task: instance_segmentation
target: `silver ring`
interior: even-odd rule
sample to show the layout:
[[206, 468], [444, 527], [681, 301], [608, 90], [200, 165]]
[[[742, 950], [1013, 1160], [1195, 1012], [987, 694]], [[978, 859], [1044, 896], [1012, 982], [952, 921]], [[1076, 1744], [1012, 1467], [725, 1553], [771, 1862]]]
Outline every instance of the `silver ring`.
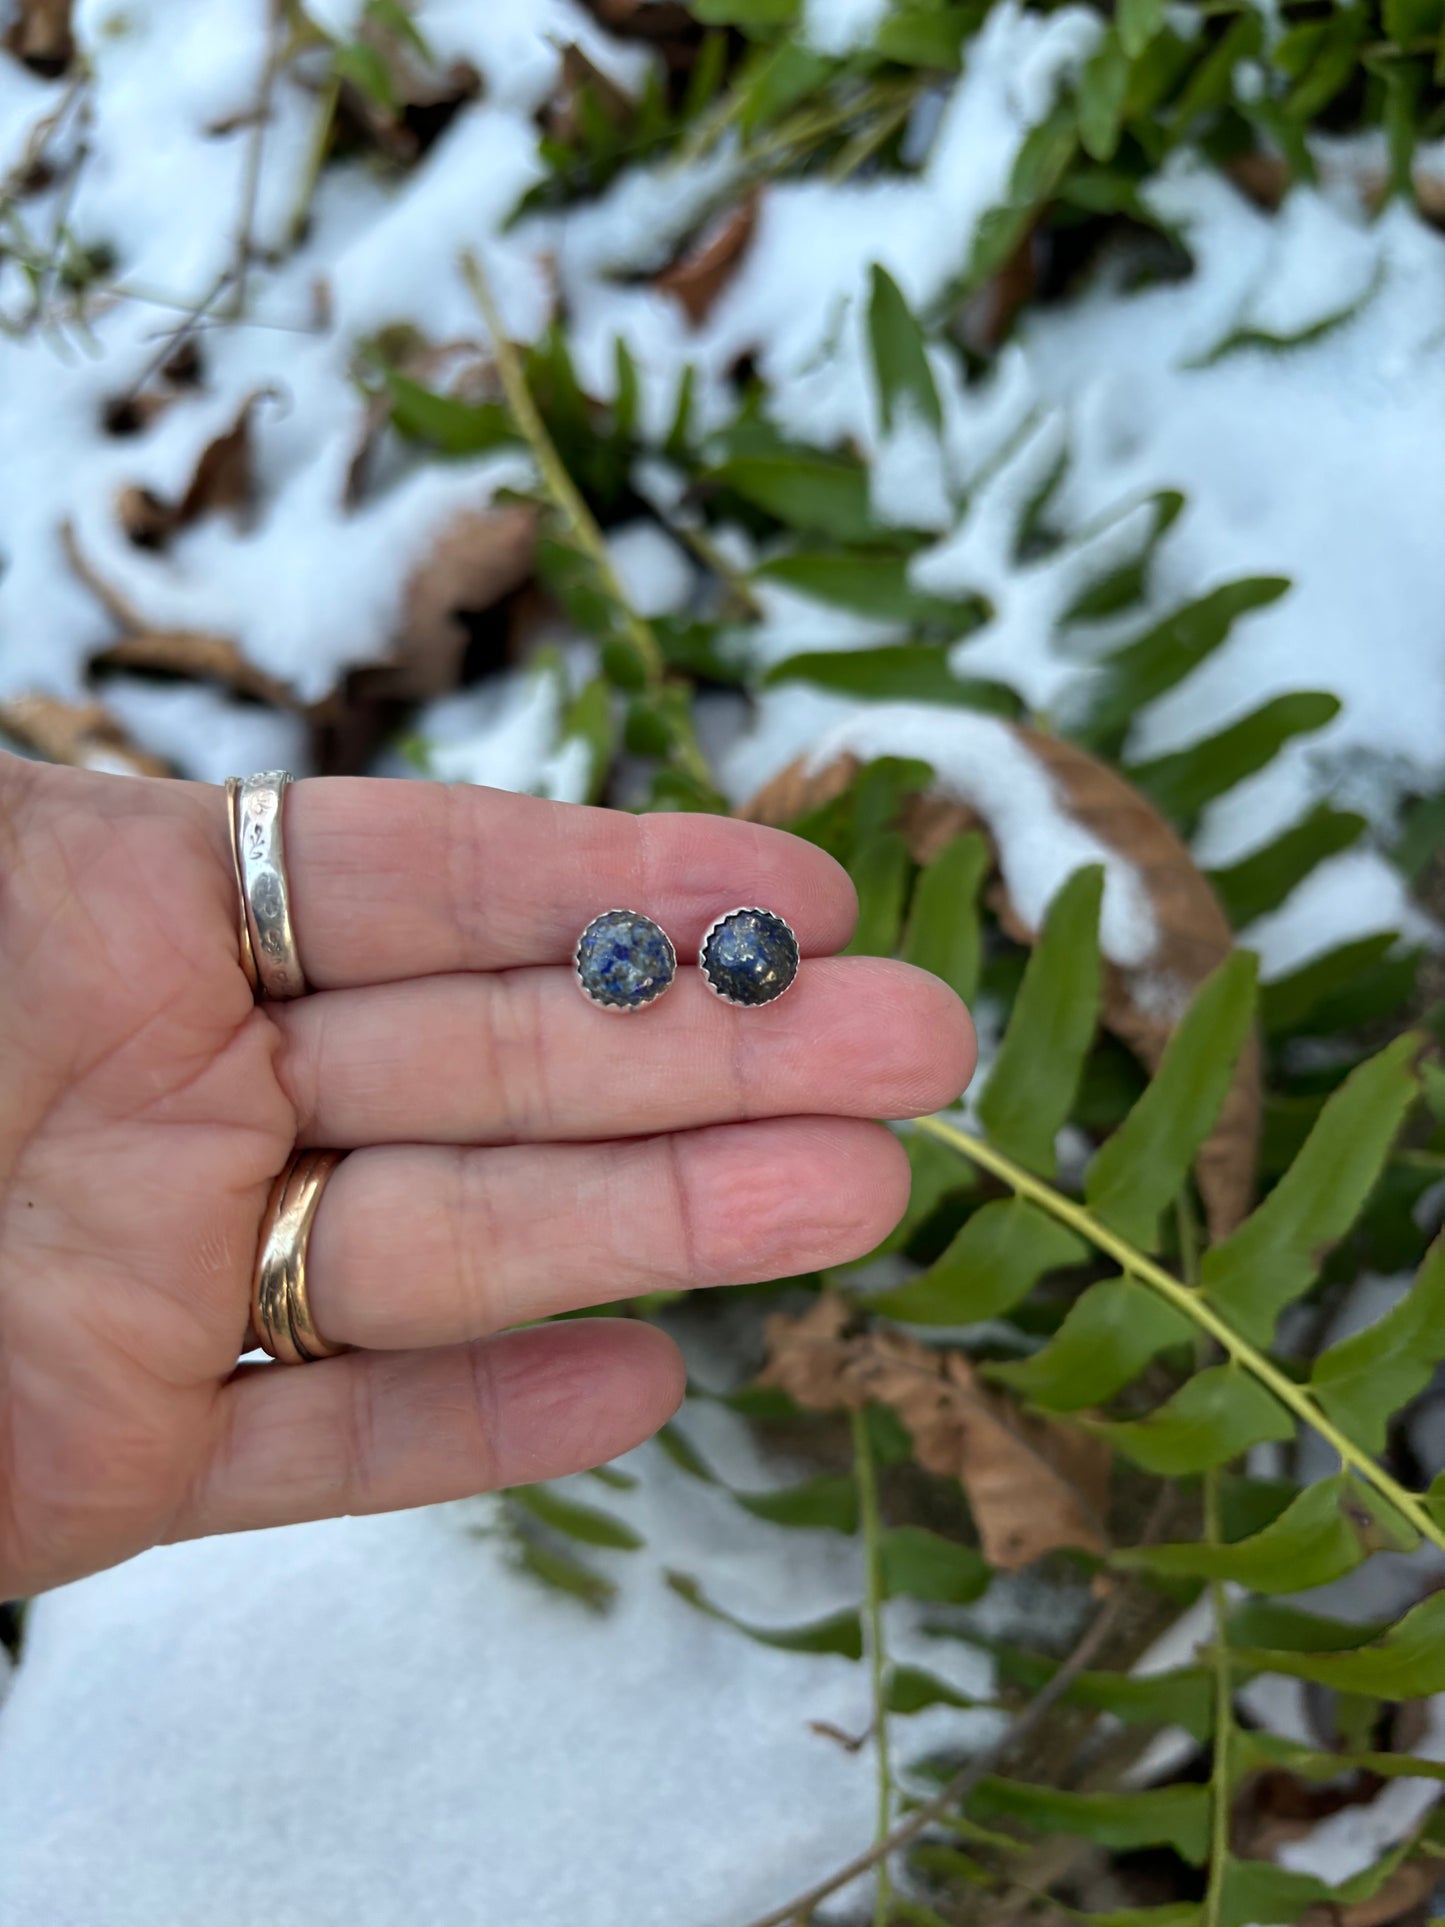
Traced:
[[262, 993], [275, 1001], [304, 996], [308, 988], [303, 972], [292, 925], [282, 823], [285, 789], [292, 779], [287, 771], [257, 773], [240, 781], [234, 796], [236, 843], [238, 849], [243, 902]]

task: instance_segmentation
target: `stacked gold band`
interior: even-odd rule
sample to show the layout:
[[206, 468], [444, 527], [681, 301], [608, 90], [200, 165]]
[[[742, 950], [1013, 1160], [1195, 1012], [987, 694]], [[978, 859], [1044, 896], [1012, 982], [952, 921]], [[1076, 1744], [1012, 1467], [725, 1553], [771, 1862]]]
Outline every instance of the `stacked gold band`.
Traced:
[[344, 1154], [333, 1151], [295, 1151], [274, 1184], [263, 1219], [253, 1281], [252, 1321], [262, 1347], [281, 1364], [300, 1364], [335, 1355], [349, 1348], [329, 1342], [319, 1334], [311, 1315], [306, 1286], [306, 1259], [311, 1227], [324, 1187]]

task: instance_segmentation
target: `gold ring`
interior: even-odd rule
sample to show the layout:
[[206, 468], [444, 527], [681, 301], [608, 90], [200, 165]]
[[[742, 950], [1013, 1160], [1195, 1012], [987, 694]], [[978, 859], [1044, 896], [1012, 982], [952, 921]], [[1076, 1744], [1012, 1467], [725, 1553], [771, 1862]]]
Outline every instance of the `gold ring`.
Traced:
[[310, 1311], [306, 1285], [306, 1259], [312, 1223], [326, 1183], [345, 1154], [337, 1151], [294, 1151], [273, 1185], [262, 1222], [252, 1288], [252, 1322], [263, 1349], [280, 1364], [299, 1364], [329, 1357], [351, 1348], [325, 1340], [317, 1330]]
[[307, 989], [291, 920], [289, 883], [286, 870], [282, 821], [285, 791], [292, 778], [285, 771], [258, 773], [239, 781], [234, 804], [236, 834], [244, 909], [262, 993], [273, 1000], [293, 999], [306, 993]]
[[260, 986], [246, 905], [245, 883], [241, 862], [238, 837], [238, 815], [241, 778], [229, 777], [225, 784], [229, 841], [238, 896], [239, 953], [242, 968], [254, 996], [259, 996]]

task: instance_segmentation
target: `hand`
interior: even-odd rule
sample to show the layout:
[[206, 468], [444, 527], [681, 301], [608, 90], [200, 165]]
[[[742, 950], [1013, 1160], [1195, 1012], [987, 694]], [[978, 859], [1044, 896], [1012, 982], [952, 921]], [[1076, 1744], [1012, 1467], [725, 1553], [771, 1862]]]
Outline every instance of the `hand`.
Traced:
[[[827, 957], [847, 939], [855, 911], [852, 884], [826, 855], [780, 832], [702, 816], [635, 817], [470, 788], [348, 780], [302, 782], [287, 792], [286, 832], [294, 921], [312, 996], [257, 1008], [241, 970], [223, 791], [50, 768], [0, 757], [0, 1597], [40, 1590], [177, 1538], [437, 1501], [584, 1468], [632, 1447], [679, 1403], [684, 1373], [672, 1342], [641, 1321], [590, 1319], [505, 1332], [556, 1313], [653, 1290], [764, 1279], [842, 1262], [870, 1250], [902, 1213], [909, 1179], [900, 1145], [869, 1117], [914, 1115], [955, 1100], [972, 1067], [972, 1034], [963, 1007], [939, 981], [894, 962]], [[357, 1351], [300, 1367], [242, 1367], [253, 1259], [270, 1183], [296, 1144], [353, 1149], [326, 1189], [312, 1234], [307, 1280], [318, 1330]], [[583, 923], [617, 904], [652, 914], [673, 937], [684, 968], [656, 1009], [614, 1018], [577, 994], [569, 957]], [[789, 996], [760, 1012], [724, 1006], [686, 966], [711, 918], [741, 901], [769, 904], [794, 924], [806, 961]]]

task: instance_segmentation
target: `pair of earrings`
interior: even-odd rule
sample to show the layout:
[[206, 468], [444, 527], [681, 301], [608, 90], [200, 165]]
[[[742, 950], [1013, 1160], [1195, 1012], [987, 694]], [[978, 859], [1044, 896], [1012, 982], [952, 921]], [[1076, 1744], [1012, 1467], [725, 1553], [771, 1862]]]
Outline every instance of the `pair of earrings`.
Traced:
[[[580, 934], [574, 958], [577, 980], [584, 994], [599, 1007], [624, 1012], [643, 1009], [661, 997], [674, 981], [677, 965], [674, 944], [653, 920], [633, 910], [613, 909], [593, 918]], [[749, 906], [731, 910], [714, 921], [705, 934], [698, 955], [698, 965], [709, 988], [724, 1001], [742, 1008], [756, 1008], [777, 1000], [794, 982], [800, 960], [796, 935], [782, 917], [764, 908]]]

